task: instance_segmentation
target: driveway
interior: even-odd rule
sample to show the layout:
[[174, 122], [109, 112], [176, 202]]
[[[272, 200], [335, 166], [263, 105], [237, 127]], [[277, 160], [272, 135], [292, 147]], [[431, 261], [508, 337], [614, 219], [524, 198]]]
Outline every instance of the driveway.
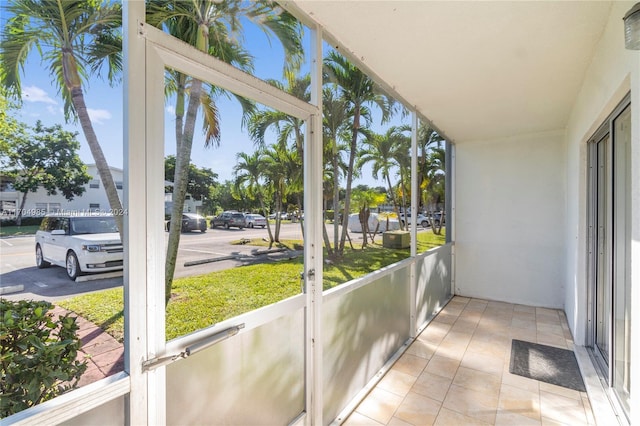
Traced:
[[[121, 286], [123, 281], [121, 273], [86, 275], [79, 278], [76, 282], [69, 280], [64, 269], [56, 266], [39, 270], [35, 265], [35, 257], [34, 252], [35, 236], [0, 238], [0, 296], [12, 300], [33, 299], [53, 302], [76, 295]], [[230, 245], [232, 241], [256, 238], [268, 238], [267, 229], [222, 229], [209, 229], [206, 233], [194, 232], [182, 234], [175, 277], [192, 276], [252, 263], [261, 262], [280, 257], [291, 256], [291, 253], [275, 252], [268, 254], [260, 254], [267, 248], [244, 245]], [[302, 239], [300, 225], [287, 223], [282, 225], [281, 238], [288, 239]]]

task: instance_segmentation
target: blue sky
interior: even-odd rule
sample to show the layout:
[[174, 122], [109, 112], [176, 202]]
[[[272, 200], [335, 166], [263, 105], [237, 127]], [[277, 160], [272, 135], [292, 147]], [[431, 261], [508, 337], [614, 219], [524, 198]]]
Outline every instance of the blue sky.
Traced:
[[[78, 139], [81, 143], [80, 156], [87, 164], [94, 162], [79, 125], [64, 122], [63, 101], [47, 69], [47, 65], [41, 62], [38, 52], [34, 50], [29, 57], [22, 75], [23, 105], [18, 119], [32, 125], [39, 119], [46, 125], [61, 124], [68, 130], [78, 132]], [[109, 164], [114, 167], [123, 168], [123, 91], [122, 84], [112, 87], [99, 78], [93, 76], [85, 88], [85, 100], [99, 141]], [[220, 181], [229, 180], [233, 177], [232, 170], [238, 152], [252, 152], [254, 147], [240, 124], [242, 111], [236, 100], [222, 97], [217, 101], [220, 112], [222, 139], [219, 147], [204, 148], [203, 140], [199, 123], [193, 146], [192, 161], [196, 166], [209, 168], [218, 173]], [[246, 45], [255, 58], [255, 75], [260, 78], [282, 79], [283, 52], [277, 40], [269, 41], [263, 32], [250, 24], [245, 24], [245, 37]], [[175, 148], [173, 105], [166, 103], [165, 108], [165, 155], [174, 154]], [[376, 186], [369, 170], [364, 171], [362, 179], [358, 182]], [[308, 37], [305, 37], [305, 48], [308, 48]]]
[[[29, 56], [24, 71], [21, 76], [23, 105], [18, 118], [31, 125], [40, 120], [46, 125], [61, 123], [67, 130], [78, 131], [78, 139], [81, 143], [80, 156], [87, 163], [94, 162], [79, 124], [65, 123], [62, 99], [45, 64], [41, 62], [38, 52], [34, 50]], [[119, 168], [123, 167], [123, 88], [121, 83], [111, 88], [105, 81], [93, 76], [84, 90], [86, 103], [99, 141], [110, 165]], [[201, 167], [208, 167], [219, 173], [222, 180], [231, 178], [229, 165], [235, 162], [236, 153], [240, 151], [252, 151], [253, 145], [240, 127], [241, 109], [236, 100], [223, 97], [218, 100], [221, 118], [222, 136], [220, 147], [204, 148], [201, 132], [197, 132], [193, 147], [192, 158], [193, 163]], [[253, 30], [246, 24], [248, 32], [247, 40], [249, 47], [255, 58], [255, 73], [258, 77], [280, 79], [282, 74], [282, 50], [276, 41], [270, 44], [262, 32]], [[173, 104], [165, 104], [166, 154], [173, 154], [175, 143], [173, 129]], [[197, 129], [201, 128], [199, 123]]]

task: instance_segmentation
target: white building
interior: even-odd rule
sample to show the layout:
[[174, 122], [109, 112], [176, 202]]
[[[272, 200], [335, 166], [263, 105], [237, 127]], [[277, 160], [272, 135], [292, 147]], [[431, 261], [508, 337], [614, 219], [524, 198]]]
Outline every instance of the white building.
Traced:
[[[35, 192], [28, 192], [23, 212], [23, 217], [36, 216], [62, 211], [87, 212], [111, 212], [111, 207], [95, 164], [87, 164], [87, 173], [93, 177], [85, 186], [85, 191], [81, 196], [77, 196], [69, 202], [60, 192], [56, 195], [48, 195], [46, 189], [40, 188]], [[10, 183], [5, 183], [0, 188], [0, 210], [3, 217], [14, 217], [22, 201], [23, 193], [16, 191]], [[187, 194], [184, 206], [184, 213], [199, 213], [203, 201], [194, 199], [191, 195]], [[120, 200], [123, 200], [123, 170], [115, 167], [110, 167]], [[164, 193], [165, 201], [165, 214], [171, 214], [172, 193]], [[165, 182], [166, 187], [172, 186], [172, 182]]]
[[[41, 216], [45, 214], [61, 211], [96, 212], [109, 212], [111, 208], [95, 164], [87, 164], [87, 173], [93, 177], [85, 186], [85, 190], [83, 194], [68, 201], [59, 191], [57, 195], [48, 195], [44, 188], [40, 188], [35, 192], [28, 192], [22, 216]], [[22, 201], [23, 193], [15, 190], [9, 183], [0, 188], [0, 198], [3, 216], [14, 216]], [[115, 167], [109, 167], [119, 196], [123, 200], [123, 170]]]

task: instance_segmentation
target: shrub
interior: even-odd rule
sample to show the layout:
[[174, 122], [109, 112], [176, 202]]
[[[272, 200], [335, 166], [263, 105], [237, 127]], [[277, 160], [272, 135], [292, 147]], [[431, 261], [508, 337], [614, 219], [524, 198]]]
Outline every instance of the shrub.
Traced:
[[68, 315], [60, 316], [55, 320], [49, 310], [53, 307], [49, 302], [39, 301], [10, 301], [0, 298], [0, 396], [0, 418], [8, 416], [45, 401], [76, 387], [79, 379], [86, 369], [86, 361], [81, 362], [76, 359], [78, 351], [81, 347], [81, 342], [76, 333], [78, 326], [75, 318]]
[[[26, 216], [22, 218], [21, 226], [38, 226], [41, 224], [43, 217], [38, 217]], [[10, 219], [2, 219], [0, 222], [1, 226], [5, 227], [6, 226], [16, 226], [16, 221], [15, 217]]]

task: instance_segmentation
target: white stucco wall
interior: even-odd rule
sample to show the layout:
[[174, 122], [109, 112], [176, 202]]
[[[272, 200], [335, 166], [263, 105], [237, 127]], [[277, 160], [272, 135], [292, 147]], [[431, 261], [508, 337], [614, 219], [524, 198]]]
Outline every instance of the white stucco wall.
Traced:
[[[624, 50], [624, 34], [622, 18], [635, 2], [614, 2], [608, 23], [587, 73], [567, 127], [567, 234], [567, 255], [565, 309], [576, 343], [583, 345], [587, 342], [587, 311], [588, 307], [586, 273], [586, 212], [586, 141], [602, 123], [627, 93], [631, 92], [632, 123], [631, 164], [631, 272], [632, 291], [631, 360], [640, 360], [640, 315], [635, 315], [640, 309], [640, 122], [640, 52]], [[640, 423], [640, 368], [631, 368], [631, 424]]]
[[622, 18], [634, 2], [615, 2], [609, 20], [586, 75], [567, 127], [567, 225], [566, 229], [567, 255], [565, 309], [576, 343], [585, 345], [587, 316], [586, 249], [586, 169], [586, 142], [632, 88], [632, 104], [633, 112], [632, 131], [637, 141], [639, 125], [637, 112], [638, 98], [638, 52], [627, 51], [624, 47], [624, 34]]
[[458, 142], [456, 146], [456, 223], [456, 265], [455, 290], [456, 294], [531, 305], [558, 308], [563, 306], [564, 296], [566, 244], [564, 240], [566, 213], [565, 192], [566, 188], [564, 131], [554, 131], [489, 141]]
[[[92, 181], [99, 181], [99, 188], [91, 188], [89, 182], [85, 186], [85, 192], [80, 196], [75, 196], [72, 201], [67, 201], [65, 197], [58, 191], [57, 195], [47, 195], [46, 189], [40, 188], [35, 192], [28, 193], [23, 211], [23, 216], [40, 216], [47, 212], [42, 212], [42, 208], [41, 204], [48, 204], [55, 203], [59, 204], [62, 210], [66, 211], [89, 212], [92, 204], [98, 204], [102, 212], [108, 212], [111, 210], [105, 190], [98, 173], [95, 165], [87, 165], [87, 173], [93, 177]], [[8, 192], [3, 194], [3, 199], [9, 199], [13, 196], [16, 201], [16, 207], [19, 208], [22, 200], [22, 193], [14, 192]], [[111, 167], [111, 172], [115, 182], [124, 185], [123, 180], [123, 170]], [[118, 193], [121, 200], [123, 196], [123, 190], [119, 188]]]

